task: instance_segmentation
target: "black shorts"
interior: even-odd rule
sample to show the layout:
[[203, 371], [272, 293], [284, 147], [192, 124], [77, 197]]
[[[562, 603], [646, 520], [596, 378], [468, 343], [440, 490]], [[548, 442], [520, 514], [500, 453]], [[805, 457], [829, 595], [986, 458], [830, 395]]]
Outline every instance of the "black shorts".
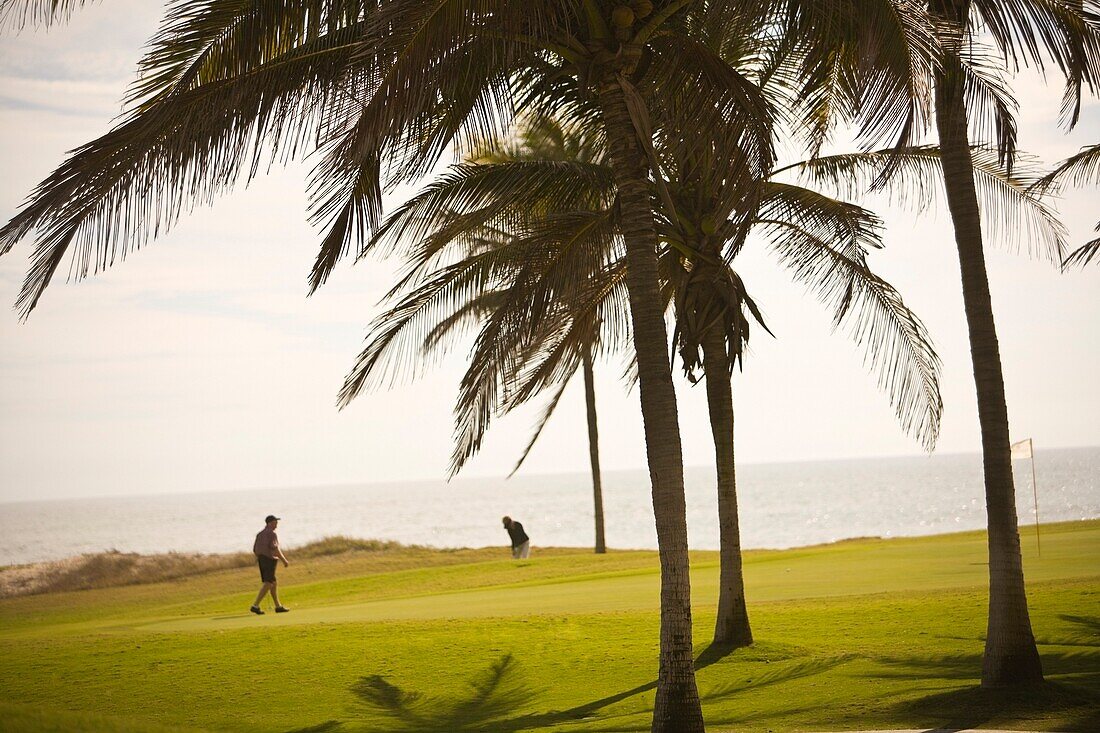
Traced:
[[262, 581], [266, 583], [272, 583], [276, 582], [276, 575], [277, 559], [259, 555], [258, 562]]

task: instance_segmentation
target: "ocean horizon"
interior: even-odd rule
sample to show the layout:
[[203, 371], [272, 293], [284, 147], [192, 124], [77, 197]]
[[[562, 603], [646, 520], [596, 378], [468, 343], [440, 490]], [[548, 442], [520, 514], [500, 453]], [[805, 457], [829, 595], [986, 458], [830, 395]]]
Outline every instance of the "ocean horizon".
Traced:
[[[524, 523], [537, 554], [537, 546], [591, 546], [593, 542], [591, 479], [587, 472], [495, 478], [460, 478], [452, 481], [428, 480], [0, 502], [0, 565], [27, 564], [100, 551], [214, 553], [248, 551], [266, 513], [281, 516], [280, 539], [288, 549], [335, 534], [444, 548], [504, 545], [508, 539], [499, 522], [505, 513]], [[739, 465], [738, 492], [742, 546], [747, 549], [788, 548], [866, 536], [911, 536], [985, 528], [981, 455], [975, 453], [908, 457], [837, 459]], [[1100, 518], [1100, 447], [1047, 449], [1035, 453], [1040, 522]], [[603, 472], [605, 521], [608, 547], [620, 549], [656, 548], [648, 475], [643, 469]], [[718, 549], [717, 504], [713, 466], [685, 467], [689, 544], [692, 549]], [[1014, 460], [1018, 520], [1022, 526], [1034, 523], [1030, 461]]]

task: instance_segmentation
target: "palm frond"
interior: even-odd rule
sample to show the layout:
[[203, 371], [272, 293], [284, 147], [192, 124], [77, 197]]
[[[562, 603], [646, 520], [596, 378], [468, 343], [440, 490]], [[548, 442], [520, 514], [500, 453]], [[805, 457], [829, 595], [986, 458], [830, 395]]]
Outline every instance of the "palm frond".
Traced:
[[827, 196], [817, 191], [790, 184], [773, 181], [768, 181], [765, 185], [758, 216], [762, 219], [786, 222], [812, 235], [815, 239], [826, 242], [843, 255], [856, 262], [865, 264], [868, 249], [882, 249], [882, 221], [876, 214], [860, 206]]
[[452, 476], [479, 450], [494, 415], [511, 410], [543, 389], [569, 378], [578, 366], [581, 350], [592, 349], [595, 337], [592, 324], [600, 322], [592, 318], [609, 291], [622, 283], [620, 270], [612, 269], [602, 276], [597, 265], [605, 259], [614, 237], [612, 212], [577, 212], [548, 217], [534, 226], [529, 234], [516, 240], [524, 247], [548, 253], [544, 256], [529, 258], [511, 276], [504, 303], [485, 323], [471, 352], [470, 365], [461, 383], [455, 409], [455, 444], [451, 465]]
[[796, 280], [804, 284], [833, 312], [834, 328], [847, 324], [850, 336], [864, 352], [864, 363], [876, 377], [879, 386], [886, 394], [903, 429], [922, 443], [927, 451], [933, 449], [939, 434], [942, 406], [939, 390], [940, 361], [925, 327], [913, 312], [908, 309], [895, 289], [872, 272], [862, 260], [850, 258], [809, 232], [787, 222], [764, 220], [762, 224], [781, 263], [790, 269]]
[[[1063, 161], [1053, 170], [1034, 183], [1031, 188], [1042, 193], [1057, 192], [1065, 183], [1075, 186], [1083, 186], [1100, 182], [1100, 145], [1083, 147], [1079, 152]], [[1063, 270], [1075, 266], [1088, 264], [1100, 251], [1100, 238], [1086, 243], [1065, 257], [1062, 263]], [[1095, 230], [1100, 231], [1100, 222]]]
[[424, 338], [421, 348], [423, 354], [437, 351], [446, 352], [448, 344], [462, 335], [474, 325], [482, 322], [492, 313], [504, 305], [505, 293], [499, 290], [488, 290], [473, 297], [468, 301], [458, 306], [451, 314], [444, 317], [430, 329]]
[[[1054, 211], [1032, 191], [1038, 180], [1037, 166], [1029, 158], [1021, 156], [1010, 175], [999, 167], [997, 152], [988, 148], [976, 147], [971, 150], [975, 184], [979, 201], [983, 225], [989, 228], [992, 241], [1012, 251], [1023, 249], [1032, 255], [1061, 264], [1067, 236], [1065, 228]], [[904, 149], [820, 157], [789, 167], [816, 184], [833, 188], [846, 198], [856, 196], [876, 185], [895, 203], [926, 211], [942, 193], [942, 169], [937, 146], [919, 146]], [[892, 175], [885, 179], [880, 175], [890, 159], [897, 161]]]
[[[744, 175], [735, 166], [744, 165], [758, 178], [771, 168], [774, 162], [774, 152], [772, 147], [773, 113], [769, 102], [748, 76], [702, 42], [688, 36], [667, 34], [653, 39], [651, 46], [654, 56], [653, 71], [647, 83], [652, 92], [648, 95], [647, 104], [656, 119], [656, 126], [667, 131], [661, 137], [662, 146], [676, 145], [682, 158], [713, 154], [715, 150], [739, 153], [728, 161], [728, 177]], [[693, 130], [692, 134], [682, 134], [685, 129]]]
[[1017, 70], [1022, 66], [1033, 66], [1043, 73], [1048, 63], [1052, 64], [1066, 77], [1067, 85], [1062, 112], [1063, 122], [1069, 127], [1074, 126], [1079, 118], [1081, 85], [1087, 86], [1095, 95], [1100, 86], [1100, 7], [1095, 0], [973, 0], [969, 6], [976, 17], [978, 26], [991, 37], [1004, 58]]
[[968, 117], [976, 143], [993, 147], [998, 152], [998, 162], [1010, 175], [1015, 161], [1017, 130], [1015, 116], [1018, 106], [1003, 77], [1002, 69], [976, 43], [970, 43], [966, 53], [960, 56], [965, 102]]
[[[514, 330], [510, 317], [516, 310], [513, 305], [522, 305], [526, 298], [523, 288], [514, 286], [508, 290], [505, 305], [492, 314], [478, 334], [471, 352], [469, 365], [461, 380], [454, 410], [455, 418], [454, 446], [450, 467], [450, 475], [454, 476], [470, 458], [479, 451], [492, 419], [503, 400], [501, 395], [508, 375], [515, 373], [517, 356], [514, 344], [531, 333], [526, 327]], [[526, 281], [531, 268], [524, 267], [517, 275], [517, 281]]]
[[237, 0], [230, 2], [211, 0], [171, 0], [158, 30], [146, 45], [147, 49], [139, 64], [138, 79], [127, 92], [126, 101], [131, 112], [146, 111], [169, 96], [192, 90], [204, 84], [237, 78], [326, 35], [353, 27], [365, 32], [364, 15], [366, 8], [363, 0], [302, 0], [292, 3], [276, 3], [259, 0]]
[[503, 411], [509, 412], [532, 399], [539, 393], [571, 377], [580, 364], [581, 357], [585, 351], [603, 351], [616, 352], [626, 350], [629, 333], [617, 336], [616, 332], [628, 311], [620, 310], [626, 298], [625, 267], [620, 260], [595, 274], [589, 281], [576, 283], [574, 290], [551, 316], [540, 319], [540, 331], [532, 336], [517, 365], [519, 369], [508, 381], [509, 387]]
[[824, 3], [813, 0], [784, 0], [778, 4], [783, 31], [789, 42], [789, 61], [798, 67], [805, 108], [805, 125], [811, 149], [818, 150], [831, 128], [833, 115], [856, 122], [860, 142], [869, 147], [891, 142], [896, 146], [905, 146], [928, 125], [931, 107], [931, 72], [940, 55], [937, 33], [922, 6], [912, 0], [877, 0], [871, 3], [846, 0]]
[[1067, 182], [1074, 186], [1081, 186], [1100, 183], [1100, 144], [1083, 147], [1079, 152], [1059, 163], [1054, 170], [1040, 178], [1032, 185], [1032, 189], [1041, 192], [1056, 191], [1059, 186]]
[[[1087, 265], [1095, 257], [1100, 253], [1100, 237], [1087, 243], [1068, 255], [1062, 264], [1063, 269], [1067, 269], [1071, 267]], [[1100, 224], [1096, 229], [1100, 231]]]
[[0, 0], [0, 30], [10, 27], [20, 29], [30, 26], [38, 26], [49, 27], [67, 21], [78, 8], [91, 4], [97, 0]]
[[468, 151], [491, 139], [503, 137], [516, 112], [512, 82], [517, 72], [542, 59], [545, 51], [576, 27], [576, 7], [553, 0], [532, 0], [522, 3], [501, 3], [491, 0], [454, 0], [436, 3], [396, 0], [381, 4], [368, 16], [369, 26], [360, 56], [377, 64], [379, 72], [363, 94], [362, 127], [366, 131], [360, 142], [364, 149], [382, 150], [387, 164], [386, 178], [391, 184], [416, 179], [433, 168], [439, 156], [454, 142]]
[[107, 268], [171, 226], [184, 208], [208, 202], [242, 178], [255, 176], [264, 154], [294, 155], [309, 137], [336, 81], [345, 75], [356, 31], [341, 30], [305, 45], [237, 79], [211, 83], [172, 96], [147, 111], [133, 113], [109, 133], [80, 148], [36, 188], [28, 202], [0, 232], [0, 254], [35, 230], [40, 234], [17, 306], [24, 318], [32, 311], [65, 256], [71, 254], [70, 275], [78, 279]]
[[[751, 330], [750, 315], [765, 331], [774, 336], [765, 323], [761, 311], [749, 294], [740, 276], [728, 265], [717, 266], [698, 264], [688, 270], [676, 266], [662, 268], [664, 272], [675, 273], [676, 281], [669, 284], [674, 288], [675, 296], [673, 302], [675, 325], [673, 337], [674, 352], [679, 354], [685, 375], [692, 384], [698, 383], [697, 372], [704, 368], [703, 345], [709, 335], [716, 331], [722, 335], [727, 353], [727, 365], [731, 372], [741, 361], [748, 346]], [[672, 253], [666, 253], [674, 258], [679, 259]]]
[[559, 386], [547, 402], [539, 416], [532, 431], [530, 439], [507, 478], [511, 478], [520, 469], [532, 450], [555, 411], [565, 390], [568, 385], [569, 381], [565, 380]]
[[365, 346], [345, 380], [337, 404], [343, 408], [362, 391], [394, 384], [416, 376], [426, 366], [422, 347], [438, 324], [469, 302], [488, 290], [498, 289], [511, 278], [514, 270], [530, 260], [525, 243], [517, 240], [506, 240], [496, 247], [486, 249], [440, 270], [431, 277], [402, 293], [394, 291], [386, 298], [395, 302], [372, 323]]
[[614, 191], [609, 171], [602, 166], [569, 161], [515, 160], [496, 163], [457, 165], [396, 209], [386, 220], [365, 249], [364, 253], [383, 245], [386, 252], [415, 242], [425, 251], [434, 243], [449, 242], [472, 220], [517, 230], [531, 217], [544, 212], [583, 209], [608, 203]]
[[378, 229], [382, 211], [382, 193], [379, 181], [381, 162], [374, 153], [366, 153], [355, 170], [341, 170], [343, 155], [330, 155], [328, 160], [317, 166], [309, 196], [314, 203], [310, 218], [313, 223], [327, 223], [328, 231], [322, 242], [309, 277], [309, 294], [314, 293], [328, 278], [338, 262], [354, 247], [358, 256], [362, 255], [372, 234]]

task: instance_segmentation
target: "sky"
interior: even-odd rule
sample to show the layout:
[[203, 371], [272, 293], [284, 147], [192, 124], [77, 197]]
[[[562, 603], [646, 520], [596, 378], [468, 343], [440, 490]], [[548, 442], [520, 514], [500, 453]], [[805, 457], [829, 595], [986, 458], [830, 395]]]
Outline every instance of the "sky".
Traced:
[[[251, 184], [184, 216], [174, 229], [100, 276], [66, 284], [59, 275], [25, 324], [12, 309], [0, 310], [0, 501], [446, 478], [451, 446], [451, 409], [464, 362], [461, 348], [415, 383], [364, 395], [340, 412], [335, 398], [397, 265], [384, 262], [345, 263], [321, 291], [307, 299], [306, 281], [320, 234], [306, 222], [306, 161], [261, 176]], [[784, 272], [758, 242], [735, 265], [777, 338], [755, 331], [742, 373], [734, 374], [737, 460], [752, 463], [923, 454], [921, 446], [898, 427], [892, 409], [845, 332], [832, 333], [829, 314]], [[117, 0], [84, 8], [68, 26], [0, 36], [0, 218], [9, 219], [33, 187], [64, 159], [65, 152], [109, 130], [146, 40], [159, 23], [159, 3]], [[1009, 243], [986, 251], [1014, 441], [1032, 436], [1038, 449], [1100, 444], [1100, 266], [1061, 274], [1049, 262], [1019, 254]], [[945, 207], [910, 213], [870, 202], [887, 223], [885, 250], [872, 254], [871, 266], [896, 287], [928, 327], [943, 363], [941, 386], [945, 407], [938, 453], [977, 452], [980, 443], [956, 255]], [[1100, 103], [1089, 98], [1077, 129], [1067, 136], [1057, 125], [1061, 87], [1026, 73], [1014, 81], [1020, 105], [1020, 147], [1049, 164], [1100, 140]], [[596, 365], [602, 463], [606, 471], [646, 467], [637, 391], [625, 392], [618, 361]], [[578, 377], [519, 475], [588, 470], [583, 392]], [[511, 471], [537, 415], [537, 406], [497, 421], [482, 452], [462, 475], [499, 477]], [[685, 464], [708, 465], [714, 461], [703, 388], [676, 376]], [[1075, 246], [1090, 238], [1100, 212], [1096, 188], [1066, 192], [1057, 205]], [[0, 303], [13, 305], [32, 249], [28, 240], [0, 260]], [[413, 191], [403, 188], [388, 199], [391, 206]]]

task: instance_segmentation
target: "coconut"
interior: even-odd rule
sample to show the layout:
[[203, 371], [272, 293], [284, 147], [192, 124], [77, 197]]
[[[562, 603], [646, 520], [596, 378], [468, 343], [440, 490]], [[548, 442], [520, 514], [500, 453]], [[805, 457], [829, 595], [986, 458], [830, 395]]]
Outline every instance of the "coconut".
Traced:
[[622, 5], [614, 8], [611, 17], [613, 26], [617, 28], [628, 28], [634, 23], [635, 17], [634, 11], [628, 6]]

